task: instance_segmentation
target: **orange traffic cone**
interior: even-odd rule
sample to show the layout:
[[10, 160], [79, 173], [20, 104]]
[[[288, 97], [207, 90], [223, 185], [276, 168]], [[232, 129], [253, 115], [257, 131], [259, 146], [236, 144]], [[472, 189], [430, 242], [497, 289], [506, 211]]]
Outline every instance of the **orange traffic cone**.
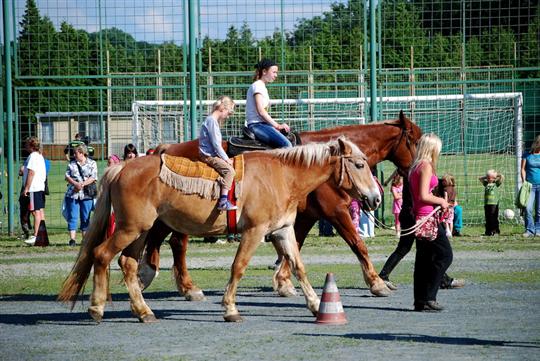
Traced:
[[38, 232], [34, 246], [38, 246], [45, 247], [49, 245], [49, 240], [45, 222], [44, 220], [41, 220], [39, 227]]
[[316, 321], [317, 324], [329, 324], [333, 325], [346, 324], [347, 320], [343, 308], [333, 273], [327, 273], [318, 313]]

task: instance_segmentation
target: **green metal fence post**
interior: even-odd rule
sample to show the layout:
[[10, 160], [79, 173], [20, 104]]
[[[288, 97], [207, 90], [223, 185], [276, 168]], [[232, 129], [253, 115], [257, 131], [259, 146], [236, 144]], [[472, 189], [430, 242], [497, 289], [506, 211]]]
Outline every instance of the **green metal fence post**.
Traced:
[[377, 48], [376, 41], [377, 36], [376, 29], [376, 9], [375, 0], [369, 0], [370, 14], [370, 83], [371, 105], [371, 121], [376, 123], [377, 119], [377, 92], [376, 69], [376, 46]]
[[13, 112], [12, 95], [13, 91], [11, 61], [12, 61], [11, 48], [11, 42], [12, 38], [11, 27], [10, 5], [10, 1], [3, 1], [3, 8], [4, 40], [4, 57], [5, 77], [6, 81], [5, 86], [6, 102], [5, 106], [6, 110], [7, 136], [7, 162], [8, 184], [8, 231], [10, 235], [14, 235], [14, 216], [15, 212], [14, 207], [14, 196], [15, 192], [14, 185], [15, 181], [14, 164], [14, 156], [13, 152], [14, 148], [13, 138]]
[[188, 2], [189, 14], [189, 59], [190, 67], [189, 65], [190, 77], [190, 111], [191, 133], [191, 139], [197, 138], [197, 91], [196, 76], [197, 72], [196, 65], [196, 42], [197, 22], [196, 17], [197, 1], [193, 0]]

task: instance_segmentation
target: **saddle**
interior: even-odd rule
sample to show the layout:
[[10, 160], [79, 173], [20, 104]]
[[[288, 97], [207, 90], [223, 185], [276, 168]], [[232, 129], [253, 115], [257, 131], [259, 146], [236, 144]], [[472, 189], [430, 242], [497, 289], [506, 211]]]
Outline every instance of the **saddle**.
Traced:
[[[230, 137], [227, 142], [228, 144], [227, 152], [229, 157], [233, 157], [248, 151], [262, 150], [266, 150], [273, 149], [272, 147], [257, 140], [254, 133], [247, 127], [243, 127], [243, 137]], [[297, 132], [292, 131], [287, 134], [282, 132], [292, 144], [293, 146], [300, 145], [301, 141], [299, 136]]]

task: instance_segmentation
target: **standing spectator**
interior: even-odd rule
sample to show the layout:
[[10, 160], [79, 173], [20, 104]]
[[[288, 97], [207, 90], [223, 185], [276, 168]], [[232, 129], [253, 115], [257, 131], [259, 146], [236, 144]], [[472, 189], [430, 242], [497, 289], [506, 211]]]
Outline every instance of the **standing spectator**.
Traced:
[[458, 205], [457, 199], [456, 199], [454, 207], [453, 208], [454, 212], [453, 233], [452, 231], [453, 236], [461, 237], [462, 236], [463, 222], [463, 211], [462, 207], [459, 203]]
[[30, 153], [23, 166], [23, 185], [22, 196], [28, 199], [28, 208], [34, 219], [34, 230], [33, 235], [29, 236], [24, 242], [29, 245], [35, 244], [41, 222], [44, 218], [45, 198], [45, 191], [46, 168], [45, 161], [40, 152], [40, 143], [37, 137], [31, 137], [26, 140], [25, 144], [26, 150]]
[[366, 211], [362, 209], [360, 204], [360, 217], [359, 224], [357, 230], [360, 236], [366, 238], [370, 238], [375, 237], [374, 230], [375, 226], [374, 225], [374, 218], [375, 216], [373, 211]]
[[499, 194], [498, 189], [504, 180], [504, 176], [502, 174], [498, 174], [495, 170], [491, 169], [487, 171], [485, 176], [478, 177], [485, 188], [484, 195], [485, 223], [485, 236], [493, 236], [500, 233], [498, 216], [499, 214]]
[[540, 235], [540, 135], [537, 135], [534, 140], [530, 150], [530, 152], [524, 154], [521, 162], [521, 178], [522, 182], [526, 181], [532, 184], [530, 195], [525, 210], [525, 226], [526, 230], [523, 236], [526, 237], [532, 237], [536, 235]]
[[454, 220], [454, 208], [456, 204], [456, 200], [455, 179], [452, 174], [445, 174], [441, 179], [442, 195], [445, 196], [447, 201], [449, 205], [448, 212], [448, 217], [444, 221], [446, 232], [447, 238], [452, 238], [453, 234]]
[[392, 178], [391, 193], [392, 191], [393, 201], [392, 212], [394, 216], [395, 224], [395, 231], [398, 238], [401, 230], [399, 219], [399, 215], [402, 209], [403, 199], [402, 195], [403, 191], [403, 180], [401, 176], [396, 172]]
[[443, 225], [437, 222], [434, 216], [429, 216], [434, 210], [435, 206], [440, 206], [444, 211], [449, 207], [446, 200], [432, 194], [432, 190], [438, 185], [438, 179], [435, 172], [438, 158], [442, 147], [442, 143], [439, 137], [432, 133], [422, 135], [419, 141], [415, 158], [409, 173], [410, 190], [413, 202], [413, 212], [417, 222], [427, 218], [428, 222], [423, 224], [433, 224], [435, 234], [431, 233], [430, 227], [421, 227], [422, 231], [416, 231], [416, 253], [414, 275], [414, 311], [440, 311], [444, 309], [437, 301], [437, 294], [445, 273], [452, 261], [453, 255], [451, 246], [444, 229]]
[[129, 143], [124, 147], [123, 158], [124, 161], [138, 157], [138, 153], [137, 149], [134, 144]]
[[292, 147], [291, 143], [280, 131], [290, 132], [288, 124], [284, 123], [280, 124], [271, 117], [268, 111], [270, 103], [270, 99], [266, 85], [272, 82], [277, 78], [278, 72], [278, 66], [274, 61], [267, 59], [262, 59], [256, 66], [254, 81], [247, 91], [246, 104], [246, 120], [245, 125], [254, 133], [257, 140], [274, 148]]
[[322, 237], [331, 237], [335, 236], [335, 233], [334, 233], [332, 224], [327, 220], [323, 218], [320, 218], [318, 222], [319, 236]]
[[70, 235], [69, 246], [76, 246], [76, 230], [78, 220], [80, 220], [80, 228], [83, 237], [88, 227], [90, 219], [90, 214], [93, 207], [93, 198], [84, 193], [83, 188], [97, 181], [97, 166], [96, 162], [88, 157], [87, 149], [86, 145], [82, 144], [75, 148], [75, 159], [69, 163], [65, 174], [65, 178], [68, 183], [68, 187], [65, 196], [65, 203], [67, 214], [68, 231]]

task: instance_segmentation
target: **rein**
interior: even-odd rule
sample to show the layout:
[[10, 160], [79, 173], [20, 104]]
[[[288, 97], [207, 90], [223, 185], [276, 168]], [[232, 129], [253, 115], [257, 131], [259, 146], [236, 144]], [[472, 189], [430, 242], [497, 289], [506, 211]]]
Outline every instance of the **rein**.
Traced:
[[[412, 234], [420, 227], [434, 214], [442, 207], [438, 206], [437, 205], [428, 215], [424, 217], [409, 228], [402, 229], [400, 235], [400, 237]], [[381, 228], [388, 229], [388, 230], [393, 229], [389, 226], [387, 226], [380, 221], [371, 214], [362, 209], [362, 212], [369, 218], [378, 226]]]

